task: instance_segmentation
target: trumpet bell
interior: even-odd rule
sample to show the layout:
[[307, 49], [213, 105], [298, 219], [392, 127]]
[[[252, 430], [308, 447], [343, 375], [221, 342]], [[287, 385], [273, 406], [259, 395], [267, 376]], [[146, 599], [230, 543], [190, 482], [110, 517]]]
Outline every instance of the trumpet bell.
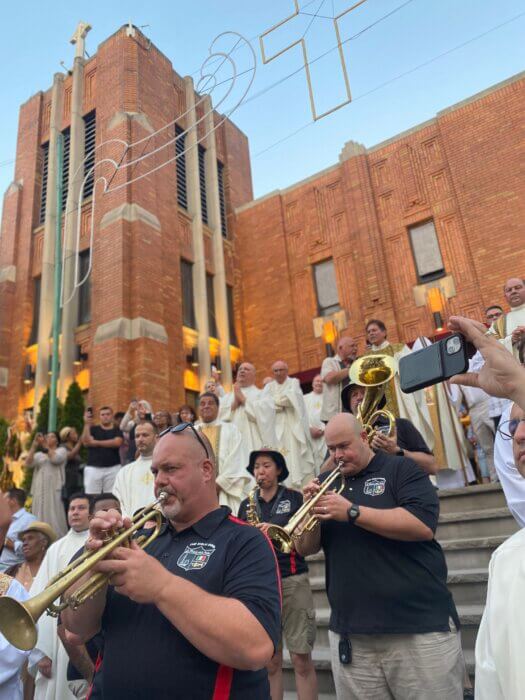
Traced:
[[366, 387], [372, 387], [381, 385], [390, 380], [395, 374], [397, 370], [397, 364], [392, 356], [384, 354], [379, 354], [375, 355], [366, 355], [357, 359], [353, 362], [349, 371], [350, 381], [354, 384]]
[[14, 599], [8, 596], [0, 598], [0, 630], [10, 644], [23, 651], [29, 651], [33, 649], [37, 641], [37, 630], [33, 618], [25, 605]]
[[292, 550], [294, 546], [294, 542], [293, 537], [289, 534], [285, 528], [277, 525], [270, 525], [267, 531], [267, 535], [274, 544], [275, 548], [280, 552], [288, 555]]

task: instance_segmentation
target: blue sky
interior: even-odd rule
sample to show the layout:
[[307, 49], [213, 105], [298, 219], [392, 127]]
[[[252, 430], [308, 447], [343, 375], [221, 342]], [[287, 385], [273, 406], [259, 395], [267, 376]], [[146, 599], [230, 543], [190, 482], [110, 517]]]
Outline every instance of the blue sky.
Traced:
[[[200, 0], [192, 4], [181, 1], [146, 3], [134, 0], [84, 3], [31, 0], [23, 3], [10, 3], [3, 8], [3, 39], [0, 45], [0, 63], [2, 70], [2, 109], [0, 113], [0, 190], [3, 194], [12, 178], [19, 105], [34, 93], [49, 86], [62, 61], [71, 66], [74, 51], [68, 40], [80, 18], [94, 26], [87, 40], [87, 50], [93, 55], [98, 44], [129, 19], [138, 26], [146, 25], [143, 31], [170, 60], [181, 75], [194, 74], [207, 54], [209, 44], [220, 31], [235, 30], [250, 39], [258, 57], [257, 74], [249, 95], [261, 94], [242, 105], [232, 118], [249, 137], [255, 196], [260, 196], [277, 188], [285, 187], [336, 162], [343, 144], [350, 139], [371, 146], [428, 119], [438, 111], [525, 69], [525, 8], [520, 0], [369, 0], [341, 20], [341, 39], [360, 34], [343, 46], [354, 101], [313, 125], [304, 71], [266, 91], [264, 90], [304, 64], [298, 46], [266, 65], [262, 64], [257, 36], [293, 12], [293, 0], [267, 0], [257, 3], [238, 0]], [[306, 37], [310, 59], [336, 46], [331, 18], [353, 4], [351, 0], [299, 0], [303, 13], [267, 38], [267, 52], [275, 51], [297, 39], [308, 28]], [[343, 84], [336, 51], [312, 65], [312, 77], [318, 110], [328, 109], [341, 100]], [[245, 68], [243, 52], [239, 52], [239, 70]]]

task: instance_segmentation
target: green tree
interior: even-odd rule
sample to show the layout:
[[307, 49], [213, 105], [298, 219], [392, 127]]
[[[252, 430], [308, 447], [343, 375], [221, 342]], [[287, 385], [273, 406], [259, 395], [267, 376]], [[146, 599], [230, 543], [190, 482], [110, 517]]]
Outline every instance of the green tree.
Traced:
[[83, 417], [85, 409], [84, 400], [81, 389], [77, 382], [72, 382], [69, 387], [61, 416], [61, 420], [59, 424], [60, 428], [67, 426], [74, 427], [80, 436], [83, 426]]
[[0, 416], [0, 485], [7, 483], [7, 479], [8, 475], [5, 470], [5, 463], [4, 459], [7, 453], [8, 449], [8, 432], [9, 424], [7, 420]]

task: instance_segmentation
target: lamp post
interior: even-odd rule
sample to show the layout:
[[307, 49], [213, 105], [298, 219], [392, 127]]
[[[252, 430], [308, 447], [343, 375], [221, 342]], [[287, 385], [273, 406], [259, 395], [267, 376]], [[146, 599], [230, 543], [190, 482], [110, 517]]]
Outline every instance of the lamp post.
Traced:
[[337, 335], [335, 324], [333, 320], [326, 320], [323, 324], [323, 329], [322, 336], [326, 351], [327, 357], [333, 357], [334, 355], [333, 345], [336, 339]]
[[443, 296], [439, 287], [433, 287], [427, 290], [427, 302], [433, 317], [436, 331], [443, 331], [443, 321], [442, 314], [444, 306]]

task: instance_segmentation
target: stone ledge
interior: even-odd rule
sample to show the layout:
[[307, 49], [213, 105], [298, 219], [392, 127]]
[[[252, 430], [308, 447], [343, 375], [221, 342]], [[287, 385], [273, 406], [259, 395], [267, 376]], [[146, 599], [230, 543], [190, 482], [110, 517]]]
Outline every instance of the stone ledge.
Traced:
[[160, 232], [161, 228], [160, 221], [156, 216], [139, 205], [134, 203], [125, 203], [107, 212], [102, 218], [99, 229], [103, 229], [118, 221], [126, 221], [131, 222], [140, 221], [150, 226]]
[[0, 387], [8, 387], [9, 369], [6, 367], [0, 367]]
[[94, 338], [94, 343], [99, 344], [108, 340], [119, 338], [127, 340], [135, 340], [141, 338], [149, 338], [167, 345], [168, 339], [167, 333], [163, 325], [157, 323], [141, 317], [137, 317], [132, 319], [121, 317], [98, 326]]
[[140, 112], [117, 111], [111, 119], [108, 125], [108, 130], [112, 130], [121, 124], [128, 121], [134, 121], [142, 127], [149, 133], [153, 133], [155, 131], [147, 117], [144, 113]]
[[16, 265], [8, 265], [0, 268], [0, 283], [5, 282], [16, 282]]

